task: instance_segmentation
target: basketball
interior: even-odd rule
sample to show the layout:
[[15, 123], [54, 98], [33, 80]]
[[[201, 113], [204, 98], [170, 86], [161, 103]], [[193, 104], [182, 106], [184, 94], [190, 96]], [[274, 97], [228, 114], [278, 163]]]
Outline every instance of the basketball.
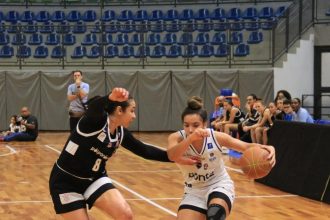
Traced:
[[272, 168], [271, 165], [267, 159], [269, 152], [266, 150], [259, 147], [251, 147], [244, 151], [239, 161], [239, 166], [240, 164], [241, 168], [245, 175], [252, 179], [257, 179], [261, 178], [265, 176], [269, 173]]

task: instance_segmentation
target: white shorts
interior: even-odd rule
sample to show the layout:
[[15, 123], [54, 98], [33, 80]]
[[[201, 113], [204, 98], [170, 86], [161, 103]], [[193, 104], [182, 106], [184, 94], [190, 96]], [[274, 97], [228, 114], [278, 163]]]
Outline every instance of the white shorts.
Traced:
[[229, 207], [231, 207], [233, 204], [235, 196], [234, 188], [234, 184], [232, 180], [228, 179], [229, 180], [221, 181], [205, 188], [200, 189], [198, 188], [192, 188], [186, 187], [185, 189], [185, 193], [182, 200], [180, 204], [180, 207], [184, 205], [192, 206], [197, 207], [204, 210], [207, 210], [208, 206], [208, 200], [211, 193], [215, 192], [219, 192], [224, 194], [229, 198], [230, 202], [231, 203]]

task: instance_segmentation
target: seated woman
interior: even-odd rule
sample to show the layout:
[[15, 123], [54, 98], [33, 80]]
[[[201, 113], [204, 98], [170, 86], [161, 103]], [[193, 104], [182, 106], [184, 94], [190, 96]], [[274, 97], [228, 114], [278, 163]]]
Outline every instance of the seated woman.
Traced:
[[[1, 136], [0, 139], [2, 141], [9, 135], [13, 133], [17, 133], [20, 132], [25, 131], [25, 127], [23, 126], [21, 126], [20, 122], [21, 118], [16, 115], [12, 115], [10, 119], [10, 121], [9, 128], [7, 130], [3, 131]], [[20, 120], [17, 120], [18, 119]]]
[[268, 106], [270, 113], [268, 120], [265, 126], [262, 129], [261, 127], [256, 129], [256, 134], [257, 140], [262, 140], [262, 143], [267, 143], [268, 141], [268, 131], [272, 126], [275, 119], [276, 121], [277, 108], [274, 102], [270, 102]]

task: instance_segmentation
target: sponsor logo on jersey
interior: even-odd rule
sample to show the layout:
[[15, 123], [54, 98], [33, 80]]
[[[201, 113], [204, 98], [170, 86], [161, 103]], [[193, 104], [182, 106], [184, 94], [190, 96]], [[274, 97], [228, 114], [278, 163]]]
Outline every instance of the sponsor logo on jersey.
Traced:
[[106, 134], [103, 132], [102, 132], [98, 135], [97, 139], [101, 141], [101, 142], [105, 142], [104, 141], [106, 137]]
[[105, 160], [109, 159], [108, 158], [108, 156], [103, 153], [98, 149], [94, 147], [91, 147], [90, 150]]
[[199, 163], [196, 163], [196, 166], [199, 170], [202, 166], [202, 163], [201, 162], [197, 162]]
[[208, 173], [204, 175], [203, 175], [196, 173], [189, 173], [189, 178], [192, 178], [197, 181], [205, 181], [209, 179], [214, 176], [214, 171], [210, 172], [212, 173]]
[[185, 186], [188, 187], [190, 187], [191, 189], [192, 185], [193, 184], [190, 184], [186, 182], [185, 181]]
[[208, 149], [212, 149], [213, 148], [213, 144], [212, 143], [208, 143], [207, 145]]

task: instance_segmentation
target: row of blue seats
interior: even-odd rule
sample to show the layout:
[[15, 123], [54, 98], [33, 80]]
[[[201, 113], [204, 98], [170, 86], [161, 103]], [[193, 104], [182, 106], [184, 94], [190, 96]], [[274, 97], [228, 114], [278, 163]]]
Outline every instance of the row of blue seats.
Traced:
[[[183, 45], [192, 44], [199, 45], [210, 44], [217, 45], [225, 43], [234, 44], [239, 44], [243, 42], [243, 32], [235, 32], [231, 33], [229, 40], [225, 32], [217, 32], [210, 36], [210, 34], [201, 32], [194, 38], [191, 33], [183, 33], [178, 40], [176, 33], [166, 33], [161, 40], [160, 34], [148, 34], [145, 44], [150, 45], [162, 44], [165, 45], [178, 44]], [[11, 42], [8, 34], [0, 33], [0, 45], [12, 44], [15, 45], [23, 45], [27, 43], [30, 45], [39, 45], [44, 43], [47, 45], [57, 45], [61, 43], [65, 45], [73, 45], [77, 43], [76, 36], [73, 34], [64, 34], [62, 42], [59, 34], [47, 34], [45, 42], [43, 39], [43, 35], [35, 33], [30, 36], [28, 42], [26, 35], [14, 34]], [[140, 45], [144, 43], [143, 36], [137, 32], [129, 37], [128, 34], [118, 34], [116, 35], [108, 34], [98, 37], [96, 33], [85, 34], [83, 39], [80, 43], [83, 45], [104, 44], [125, 45], [125, 44], [136, 45]], [[246, 43], [252, 44], [256, 44], [263, 41], [263, 32], [251, 32]]]
[[98, 22], [87, 27], [86, 23], [82, 22], [77, 22], [76, 24], [72, 25], [65, 21], [55, 25], [51, 22], [46, 22], [43, 25], [39, 25], [34, 22], [30, 22], [25, 25], [17, 22], [9, 25], [0, 22], [0, 32], [17, 33], [17, 32], [32, 33], [40, 32], [43, 33], [50, 33], [54, 32], [61, 33], [68, 33], [72, 31], [74, 33], [84, 33], [88, 30], [94, 33], [101, 33], [103, 31], [107, 33], [115, 33], [120, 32], [124, 33], [141, 32], [154, 32], [158, 33], [165, 32], [178, 32], [182, 31], [189, 32], [200, 31], [198, 32], [221, 31], [227, 31], [225, 30], [238, 31], [244, 30], [252, 31], [261, 29], [265, 30], [269, 30], [273, 28], [277, 21], [276, 19], [261, 22], [257, 19], [248, 22], [238, 21], [229, 23], [226, 20], [213, 22], [208, 20], [205, 20], [198, 23], [193, 21], [182, 23], [176, 20], [165, 23], [162, 21], [158, 21], [152, 24], [148, 22], [144, 22], [137, 24], [133, 21], [127, 21], [123, 23], [118, 22], [114, 22], [102, 24]]
[[[136, 51], [133, 46], [125, 45], [120, 50], [118, 46], [108, 46], [105, 50], [104, 57], [109, 58], [119, 57], [120, 58], [128, 58], [132, 57], [139, 58], [149, 57], [154, 58], [160, 58], [165, 57], [169, 58], [186, 57], [200, 57], [209, 58], [213, 56], [216, 57], [226, 57], [230, 55], [230, 46], [227, 44], [222, 44], [216, 47], [209, 45], [203, 45], [200, 49], [200, 51], [196, 45], [190, 45], [182, 48], [180, 45], [173, 45], [167, 48], [162, 45], [157, 45], [152, 48], [148, 46], [140, 46]], [[101, 47], [97, 46], [93, 46], [87, 53], [86, 47], [82, 46], [75, 47], [71, 58], [81, 58], [85, 57], [92, 58], [99, 58], [102, 53]], [[250, 52], [249, 45], [243, 44], [239, 44], [234, 50], [233, 55], [238, 57], [247, 56]], [[0, 58], [10, 58], [15, 55], [13, 47], [6, 45], [0, 48]], [[60, 46], [57, 46], [52, 49], [51, 58], [64, 58], [66, 55], [66, 51], [64, 47]], [[38, 58], [44, 58], [48, 57], [48, 47], [44, 46], [38, 46], [35, 50], [33, 57]], [[29, 58], [31, 55], [31, 48], [27, 46], [22, 46], [18, 48], [16, 56], [22, 58]]]
[[285, 5], [278, 7], [276, 11], [271, 7], [266, 6], [259, 11], [253, 7], [248, 8], [243, 11], [239, 8], [232, 8], [227, 11], [222, 8], [217, 8], [210, 12], [209, 9], [204, 8], [198, 9], [196, 13], [191, 9], [184, 9], [180, 12], [175, 9], [170, 9], [165, 12], [161, 10], [152, 10], [149, 15], [148, 10], [139, 10], [135, 12], [131, 10], [122, 10], [118, 16], [114, 10], [106, 10], [99, 19], [96, 12], [97, 11], [91, 10], [81, 12], [77, 10], [72, 10], [66, 15], [64, 11], [60, 10], [57, 10], [51, 13], [44, 10], [36, 12], [28, 10], [21, 13], [14, 10], [9, 11], [5, 14], [0, 10], [0, 21], [4, 20], [10, 22], [22, 21], [24, 22], [35, 21], [42, 22], [49, 21], [60, 22], [66, 20], [72, 22], [76, 22], [82, 20], [88, 22], [97, 21], [95, 20], [110, 21], [114, 20], [123, 21], [133, 20], [136, 21], [143, 21], [150, 20], [148, 21], [167, 20], [201, 20], [210, 19], [217, 20], [225, 18], [232, 20], [245, 19], [256, 19], [254, 18], [266, 19], [283, 16], [286, 9]]

